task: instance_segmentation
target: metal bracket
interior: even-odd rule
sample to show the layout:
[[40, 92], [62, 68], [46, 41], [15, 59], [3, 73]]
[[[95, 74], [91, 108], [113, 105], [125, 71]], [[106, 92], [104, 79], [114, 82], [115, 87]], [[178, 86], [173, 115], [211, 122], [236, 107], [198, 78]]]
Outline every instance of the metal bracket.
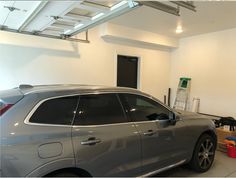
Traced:
[[90, 43], [90, 41], [88, 39], [88, 31], [86, 31], [86, 39], [83, 39], [71, 38], [71, 36], [65, 35], [57, 36], [44, 34], [43, 35], [41, 31], [27, 32], [29, 31], [20, 31], [8, 28], [5, 26], [0, 26], [0, 30], [3, 31], [12, 32], [21, 34], [30, 35], [36, 36], [49, 38], [63, 40], [71, 41], [75, 42], [86, 43]]
[[20, 11], [20, 9], [12, 6], [4, 6], [4, 8], [10, 9], [8, 10], [12, 12], [16, 10], [19, 11]]

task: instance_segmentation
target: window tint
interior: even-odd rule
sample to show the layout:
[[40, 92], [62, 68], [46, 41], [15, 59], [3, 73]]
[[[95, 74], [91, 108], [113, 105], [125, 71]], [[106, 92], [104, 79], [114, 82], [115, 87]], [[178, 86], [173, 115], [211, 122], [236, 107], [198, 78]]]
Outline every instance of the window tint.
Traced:
[[116, 94], [99, 94], [97, 95], [90, 95], [82, 96], [80, 97], [79, 106], [75, 120], [75, 125], [98, 125], [105, 124], [122, 123], [127, 122], [127, 120], [124, 115], [121, 105]]
[[148, 98], [142, 96], [130, 94], [122, 94], [120, 95], [123, 101], [126, 105], [128, 109], [130, 117], [131, 117], [133, 121], [143, 121], [160, 120], [164, 120], [168, 119], [168, 118], [171, 113], [169, 110], [160, 104]]
[[76, 98], [69, 97], [65, 97], [67, 98], [61, 98], [49, 100], [40, 105], [40, 106], [33, 115], [30, 120], [30, 122], [35, 123], [47, 124], [66, 125], [71, 125], [76, 109], [78, 101], [79, 100], [75, 97]]

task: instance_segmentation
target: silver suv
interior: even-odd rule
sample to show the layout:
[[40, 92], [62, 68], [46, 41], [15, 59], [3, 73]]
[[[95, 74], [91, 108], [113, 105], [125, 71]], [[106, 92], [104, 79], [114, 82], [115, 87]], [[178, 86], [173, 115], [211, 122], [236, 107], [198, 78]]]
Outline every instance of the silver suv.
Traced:
[[18, 88], [0, 92], [0, 117], [1, 134], [0, 155], [1, 163], [0, 176], [122, 176], [149, 176], [183, 164], [188, 164], [195, 170], [199, 172], [207, 171], [213, 163], [217, 141], [214, 124], [211, 120], [201, 115], [176, 111], [166, 106], [153, 97], [134, 89], [73, 85], [32, 86], [28, 85], [23, 85]]

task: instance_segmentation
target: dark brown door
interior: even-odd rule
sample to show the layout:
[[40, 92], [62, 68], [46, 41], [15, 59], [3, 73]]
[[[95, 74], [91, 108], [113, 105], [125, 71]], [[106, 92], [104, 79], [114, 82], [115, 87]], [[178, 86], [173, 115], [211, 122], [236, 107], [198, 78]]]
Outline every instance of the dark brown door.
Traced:
[[137, 88], [137, 84], [138, 66], [138, 57], [125, 56], [119, 55], [118, 54], [117, 71], [117, 86], [124, 87]]

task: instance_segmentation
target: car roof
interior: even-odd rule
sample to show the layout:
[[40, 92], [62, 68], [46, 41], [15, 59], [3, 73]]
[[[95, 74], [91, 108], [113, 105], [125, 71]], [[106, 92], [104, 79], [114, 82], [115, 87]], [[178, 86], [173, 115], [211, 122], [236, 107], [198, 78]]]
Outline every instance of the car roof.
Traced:
[[89, 85], [71, 84], [57, 84], [55, 85], [21, 85], [18, 87], [23, 94], [25, 95], [35, 93], [48, 93], [58, 91], [63, 91], [67, 92], [71, 91], [86, 92], [100, 91], [111, 92], [120, 92], [143, 93], [140, 91], [135, 89], [123, 87], [117, 87], [93, 85]]
[[[68, 95], [68, 96], [72, 94], [87, 94], [100, 92], [103, 93], [124, 93], [135, 94], [145, 96], [154, 99], [160, 103], [162, 103], [161, 101], [150, 95], [136, 89], [124, 87], [115, 87], [107, 86], [91, 85], [71, 84], [58, 84], [54, 85], [21, 85], [15, 89], [19, 90], [23, 95], [34, 94], [40, 94], [59, 95]], [[171, 110], [168, 106], [161, 104], [164, 106], [170, 110]]]

